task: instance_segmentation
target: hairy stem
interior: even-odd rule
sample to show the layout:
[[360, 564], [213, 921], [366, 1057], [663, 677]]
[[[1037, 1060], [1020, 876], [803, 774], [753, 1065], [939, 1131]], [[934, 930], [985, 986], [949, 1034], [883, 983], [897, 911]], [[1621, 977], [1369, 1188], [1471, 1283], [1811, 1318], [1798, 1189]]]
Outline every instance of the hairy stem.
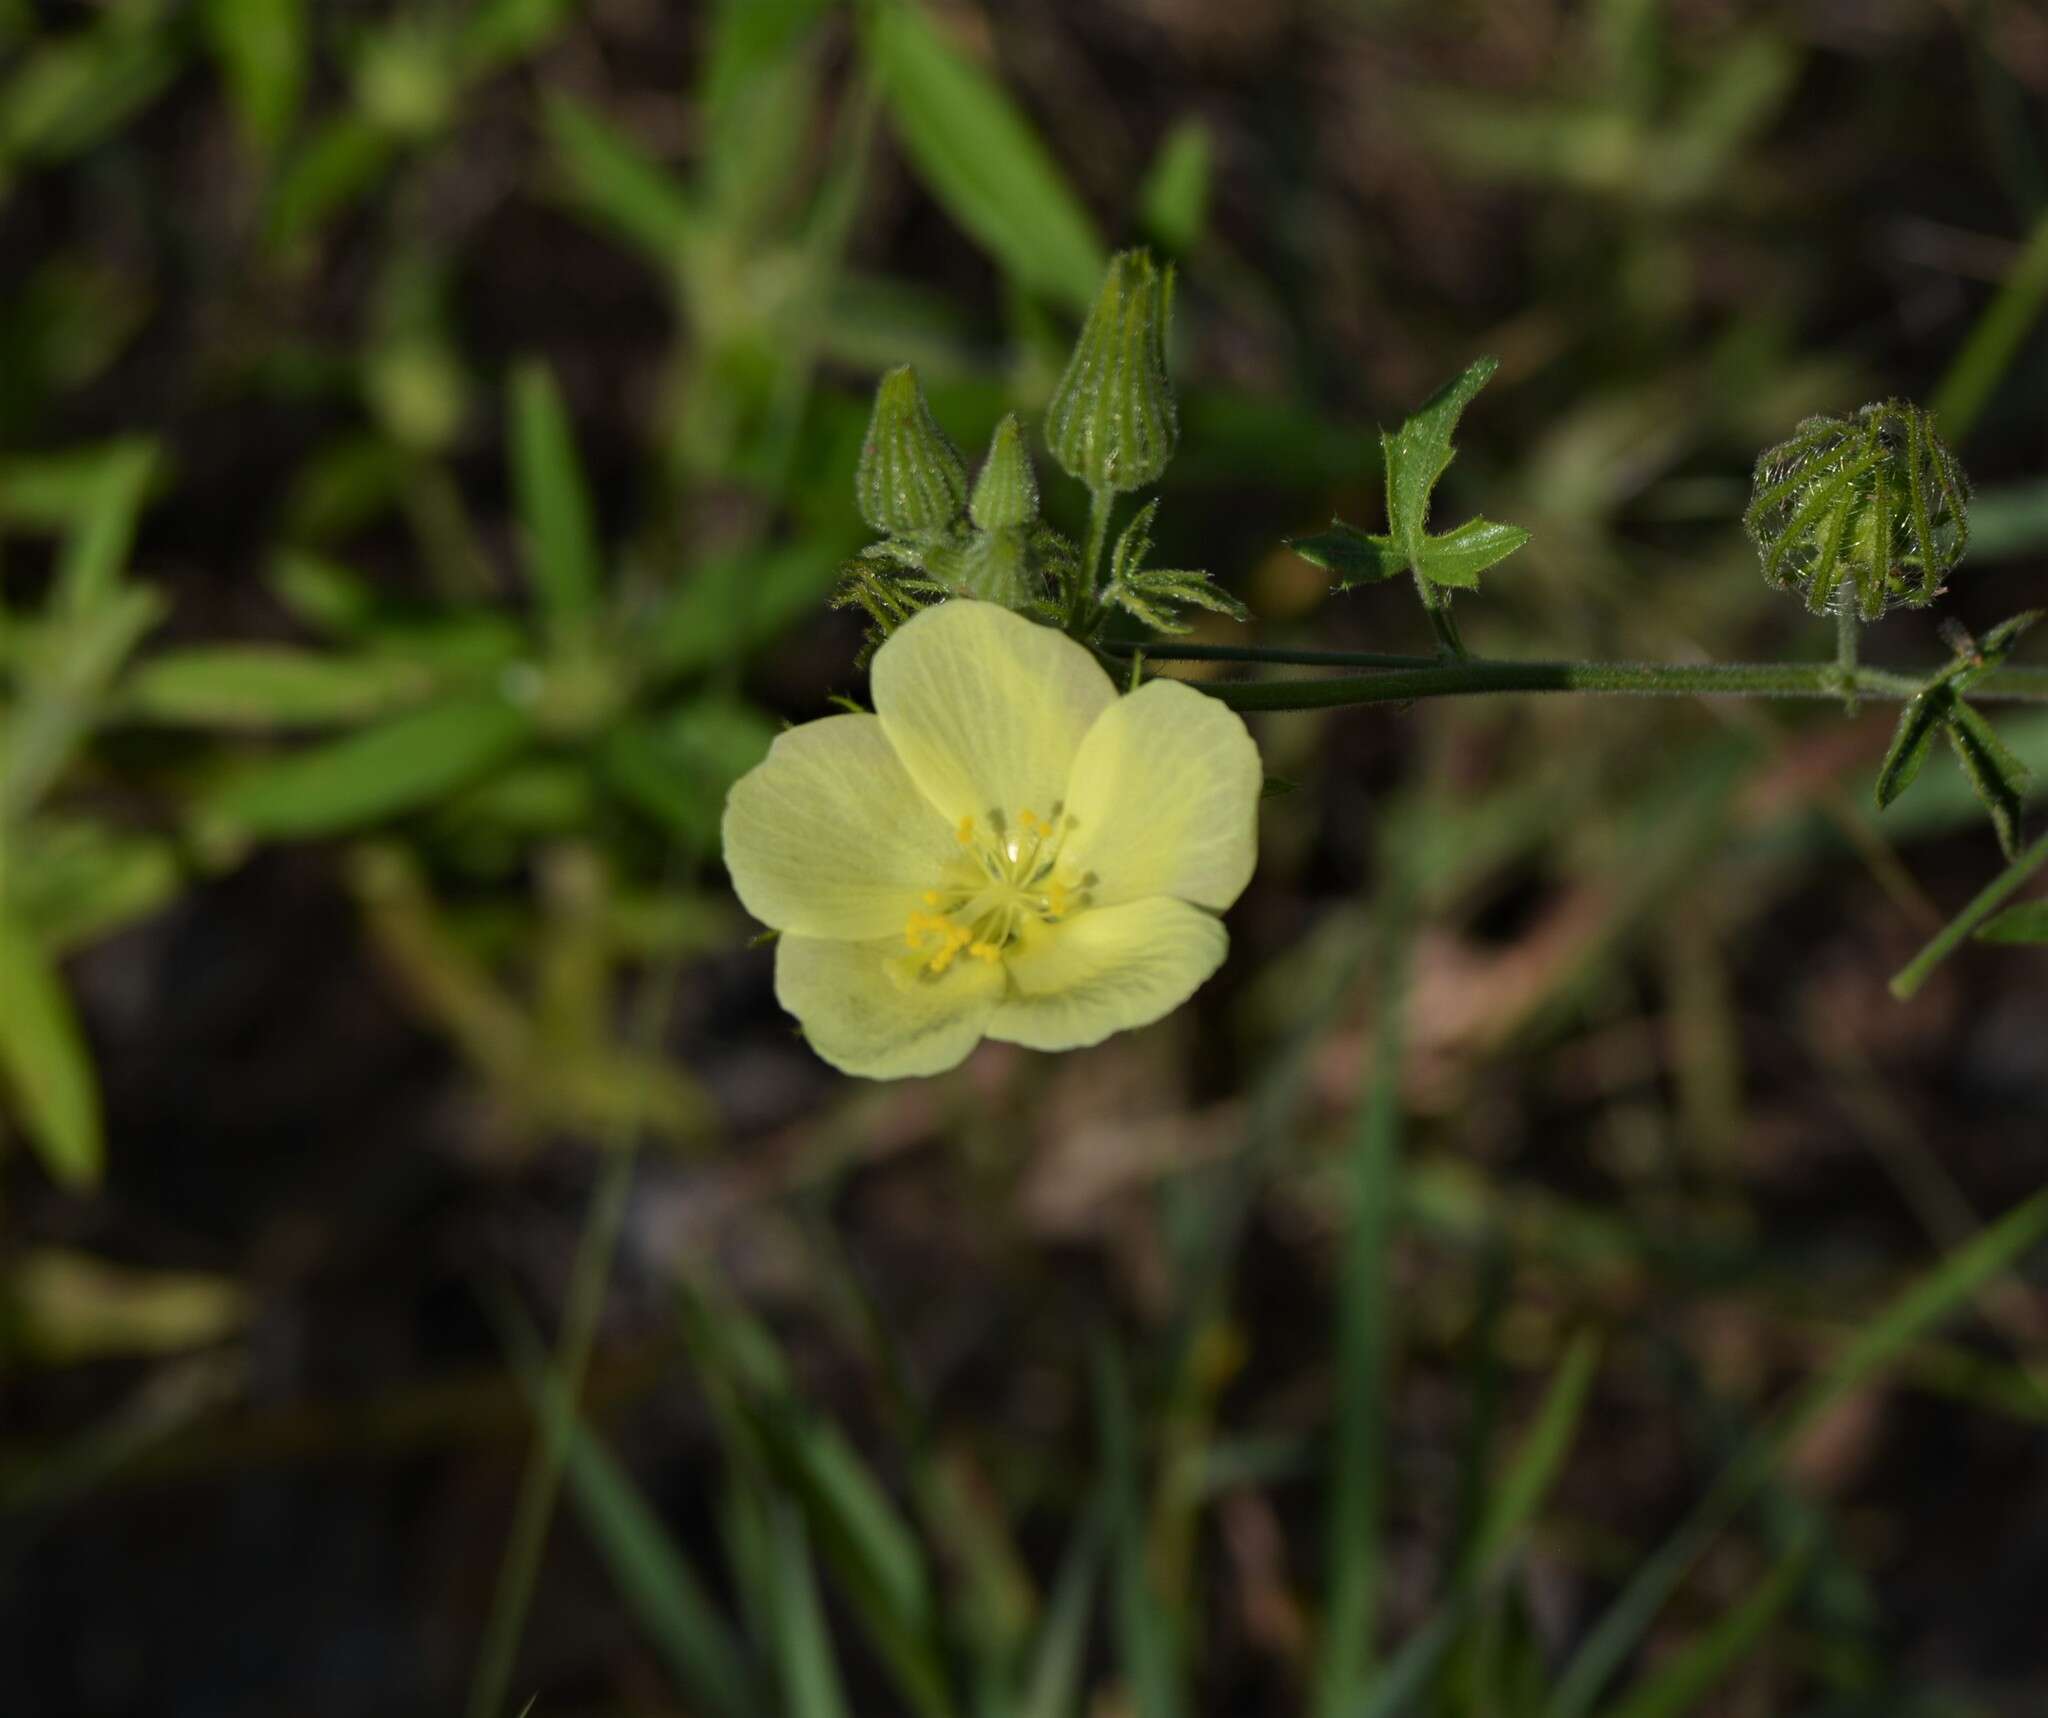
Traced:
[[1091, 489], [1089, 522], [1084, 556], [1077, 576], [1068, 594], [1067, 632], [1073, 637], [1084, 638], [1092, 630], [1096, 597], [1101, 585], [1101, 566], [1117, 492], [1106, 488]]
[[1858, 710], [1857, 687], [1860, 618], [1851, 593], [1843, 597], [1837, 610], [1837, 668], [1847, 714], [1854, 716]]
[[[1204, 684], [1200, 689], [1241, 710], [1303, 710], [1484, 693], [1565, 692], [1649, 696], [1726, 696], [1760, 698], [1830, 698], [1843, 696], [1845, 681], [1837, 664], [1677, 664], [1499, 661], [1441, 662], [1424, 667], [1393, 668], [1361, 676]], [[2001, 669], [1973, 687], [1975, 698], [2048, 702], [2048, 669]], [[1858, 669], [1846, 684], [1862, 696], [1903, 701], [1921, 688], [1919, 678], [1878, 669]]]

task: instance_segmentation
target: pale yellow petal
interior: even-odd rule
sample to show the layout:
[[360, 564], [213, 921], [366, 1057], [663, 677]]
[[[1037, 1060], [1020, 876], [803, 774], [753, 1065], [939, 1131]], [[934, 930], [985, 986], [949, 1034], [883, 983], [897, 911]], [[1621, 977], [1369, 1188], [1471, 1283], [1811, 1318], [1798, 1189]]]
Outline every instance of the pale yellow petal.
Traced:
[[1065, 636], [992, 604], [957, 599], [922, 612], [889, 637], [873, 659], [872, 692], [877, 713], [910, 775], [931, 801], [952, 820], [985, 818], [994, 810], [1013, 820], [1024, 809], [1044, 818], [1064, 795], [1068, 776], [1083, 737], [1100, 714], [1116, 702], [1115, 686], [1088, 652]]
[[1067, 810], [1074, 823], [1066, 850], [1067, 868], [1096, 874], [1090, 896], [1099, 906], [1164, 894], [1219, 911], [1235, 901], [1254, 871], [1257, 843], [1257, 810], [1263, 782], [1259, 753], [1241, 718], [1219, 701], [1180, 683], [1158, 680], [1125, 697], [1099, 717], [1081, 744], [1067, 792]]
[[824, 1060], [848, 1074], [880, 1079], [936, 1074], [959, 1064], [982, 1037], [1006, 985], [1000, 966], [962, 960], [937, 977], [916, 975], [901, 938], [854, 942], [784, 935], [777, 944], [775, 976], [778, 1002], [799, 1021], [811, 1046]]
[[1181, 901], [1160, 897], [1080, 912], [1070, 920], [1035, 931], [1006, 959], [1012, 988], [987, 1027], [987, 1035], [1045, 1051], [1090, 1046], [1118, 1031], [1150, 1024], [1178, 1006], [1223, 963], [1228, 937], [1216, 918]]
[[764, 761], [732, 787], [722, 823], [724, 859], [741, 902], [754, 917], [779, 930], [812, 936], [859, 938], [901, 934], [908, 913], [957, 852], [951, 828], [914, 785], [874, 716], [841, 714], [780, 734]]

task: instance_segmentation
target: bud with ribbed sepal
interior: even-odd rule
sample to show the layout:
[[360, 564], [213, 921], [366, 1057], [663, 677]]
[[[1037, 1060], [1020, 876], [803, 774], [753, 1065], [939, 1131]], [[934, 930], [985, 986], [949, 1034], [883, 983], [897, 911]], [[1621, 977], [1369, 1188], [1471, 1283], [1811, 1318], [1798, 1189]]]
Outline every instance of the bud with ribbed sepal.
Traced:
[[1161, 269], [1144, 250], [1130, 250], [1114, 256], [1048, 410], [1045, 429], [1049, 450], [1064, 469], [1098, 493], [1131, 492], [1155, 482], [1172, 458], [1178, 435], [1177, 406], [1166, 368], [1166, 344], [1173, 298], [1173, 269]]
[[967, 506], [966, 470], [958, 450], [935, 421], [913, 369], [904, 365], [887, 373], [878, 387], [871, 419], [856, 471], [856, 495], [862, 518], [876, 531], [912, 542], [936, 539], [954, 530]]

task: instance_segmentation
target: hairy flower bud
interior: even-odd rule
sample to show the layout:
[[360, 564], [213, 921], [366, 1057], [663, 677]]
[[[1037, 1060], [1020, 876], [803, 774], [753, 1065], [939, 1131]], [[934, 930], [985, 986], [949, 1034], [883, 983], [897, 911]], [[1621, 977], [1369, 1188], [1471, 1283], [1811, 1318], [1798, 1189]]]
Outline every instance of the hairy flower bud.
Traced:
[[1147, 252], [1133, 249], [1114, 256], [1048, 409], [1045, 430], [1048, 447], [1061, 466], [1095, 491], [1129, 492], [1149, 485], [1163, 473], [1175, 449], [1178, 432], [1176, 401], [1166, 372], [1166, 343], [1173, 298], [1173, 269], [1158, 267]]
[[967, 500], [966, 474], [961, 455], [934, 419], [912, 367], [902, 366], [888, 372], [878, 386], [873, 411], [856, 472], [856, 495], [862, 517], [871, 528], [890, 536], [914, 540], [934, 538], [957, 525]]
[[1931, 415], [1906, 401], [1867, 404], [1852, 417], [1815, 416], [1801, 422], [1790, 440], [1766, 450], [1757, 461], [1745, 528], [1759, 552], [1765, 577], [1778, 588], [1799, 590], [1812, 613], [1838, 612], [1851, 607], [1865, 620], [1875, 620], [1892, 607], [1923, 607], [1941, 593], [1943, 577], [1961, 560], [1967, 543], [1968, 479], [1932, 426]]
[[974, 486], [969, 511], [974, 524], [985, 531], [995, 531], [1031, 525], [1038, 517], [1039, 497], [1036, 477], [1016, 414], [1007, 414], [996, 426], [986, 459]]

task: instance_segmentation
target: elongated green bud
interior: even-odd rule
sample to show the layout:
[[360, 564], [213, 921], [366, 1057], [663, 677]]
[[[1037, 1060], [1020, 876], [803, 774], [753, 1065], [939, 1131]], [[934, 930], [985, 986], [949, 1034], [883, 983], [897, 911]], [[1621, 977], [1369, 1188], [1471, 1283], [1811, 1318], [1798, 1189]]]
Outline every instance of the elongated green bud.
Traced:
[[1148, 486], [1163, 473], [1177, 446], [1177, 407], [1166, 369], [1165, 350], [1173, 297], [1173, 269], [1158, 267], [1145, 250], [1130, 250], [1114, 256], [1048, 410], [1045, 429], [1048, 447], [1061, 467], [1096, 491], [1128, 492]]
[[887, 373], [881, 380], [856, 473], [856, 497], [862, 517], [872, 529], [894, 537], [916, 540], [942, 535], [956, 525], [967, 503], [966, 471], [959, 452], [934, 419], [912, 367], [902, 366]]
[[986, 532], [1026, 526], [1036, 521], [1040, 499], [1035, 471], [1016, 414], [1007, 414], [996, 426], [986, 459], [975, 484], [970, 503], [970, 515], [975, 525]]

